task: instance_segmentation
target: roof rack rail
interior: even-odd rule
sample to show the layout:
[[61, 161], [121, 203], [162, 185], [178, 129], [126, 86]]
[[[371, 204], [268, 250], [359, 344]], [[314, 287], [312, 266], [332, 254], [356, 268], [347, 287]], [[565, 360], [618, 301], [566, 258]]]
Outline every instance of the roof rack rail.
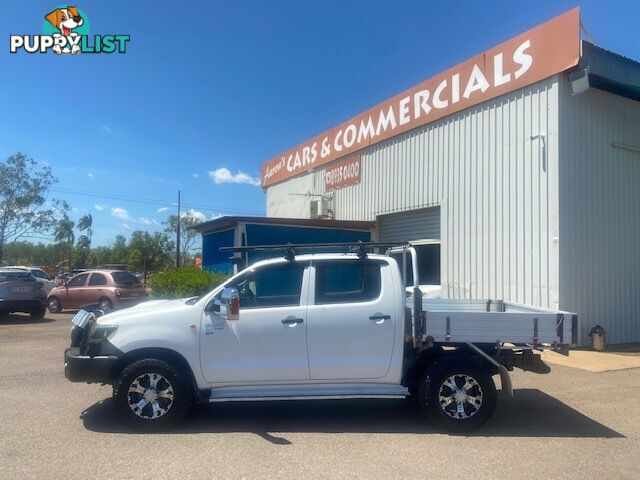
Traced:
[[330, 243], [302, 244], [292, 244], [290, 243], [278, 245], [263, 245], [249, 246], [227, 247], [220, 247], [220, 251], [244, 252], [259, 251], [285, 251], [285, 257], [289, 262], [295, 259], [296, 250], [315, 250], [343, 248], [350, 252], [357, 253], [358, 257], [362, 259], [367, 258], [367, 249], [396, 247], [409, 245], [408, 243], [388, 242], [365, 242], [360, 241], [356, 242]]

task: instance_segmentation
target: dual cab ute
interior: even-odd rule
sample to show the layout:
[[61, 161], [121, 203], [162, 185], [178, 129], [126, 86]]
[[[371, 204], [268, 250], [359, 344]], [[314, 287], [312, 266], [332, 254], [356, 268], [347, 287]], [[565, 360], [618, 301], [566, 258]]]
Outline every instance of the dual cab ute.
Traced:
[[426, 414], [453, 431], [465, 431], [479, 427], [492, 415], [496, 402], [496, 388], [491, 376], [500, 375], [502, 388], [511, 394], [508, 370], [516, 367], [541, 373], [549, 371], [534, 351], [544, 346], [564, 350], [571, 341], [576, 316], [567, 313], [495, 301], [438, 300], [424, 301], [416, 281], [412, 294], [405, 291], [406, 266], [411, 264], [412, 278], [419, 279], [415, 250], [407, 244], [389, 251], [387, 255], [369, 254], [365, 250], [388, 245], [358, 244], [356, 253], [324, 253], [296, 255], [296, 246], [288, 246], [285, 257], [261, 261], [233, 276], [227, 282], [198, 299], [148, 301], [134, 307], [102, 316], [81, 310], [74, 320], [71, 348], [65, 351], [65, 375], [70, 381], [112, 383], [114, 404], [121, 417], [141, 429], [165, 427], [178, 423], [194, 402], [370, 398], [403, 398], [415, 395]]

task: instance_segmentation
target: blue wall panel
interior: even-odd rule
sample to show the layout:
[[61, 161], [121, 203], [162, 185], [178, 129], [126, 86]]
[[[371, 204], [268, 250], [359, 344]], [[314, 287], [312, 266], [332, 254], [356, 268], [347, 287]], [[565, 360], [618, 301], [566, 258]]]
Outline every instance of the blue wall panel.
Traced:
[[230, 252], [220, 252], [219, 247], [230, 247], [234, 246], [234, 229], [219, 232], [204, 234], [203, 239], [202, 253], [203, 257], [203, 270], [216, 271], [228, 273], [232, 273], [233, 269], [229, 258], [233, 254]]

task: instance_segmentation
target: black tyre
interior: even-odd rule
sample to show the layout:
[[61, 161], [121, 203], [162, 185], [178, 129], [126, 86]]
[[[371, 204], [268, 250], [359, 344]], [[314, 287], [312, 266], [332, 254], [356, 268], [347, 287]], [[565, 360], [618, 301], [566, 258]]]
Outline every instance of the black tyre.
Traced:
[[193, 398], [189, 378], [165, 361], [156, 359], [145, 359], [134, 362], [124, 369], [113, 384], [113, 399], [116, 410], [121, 419], [135, 428], [146, 430], [157, 430], [172, 427], [179, 423], [190, 408]]
[[113, 307], [111, 301], [107, 298], [101, 298], [98, 304], [98, 308], [104, 312], [105, 314], [111, 311], [112, 311]]
[[42, 308], [30, 312], [30, 318], [34, 320], [38, 320], [43, 319], [46, 313], [46, 309], [47, 308], [43, 307]]
[[481, 366], [470, 360], [458, 357], [445, 358], [438, 361], [424, 372], [420, 381], [419, 392], [419, 401], [424, 412], [447, 430], [454, 432], [466, 432], [474, 430], [482, 426], [491, 416], [496, 406], [496, 392], [495, 385], [489, 373]]
[[47, 301], [47, 307], [51, 313], [59, 313], [62, 311], [62, 307], [60, 302], [58, 298], [56, 297], [50, 297]]

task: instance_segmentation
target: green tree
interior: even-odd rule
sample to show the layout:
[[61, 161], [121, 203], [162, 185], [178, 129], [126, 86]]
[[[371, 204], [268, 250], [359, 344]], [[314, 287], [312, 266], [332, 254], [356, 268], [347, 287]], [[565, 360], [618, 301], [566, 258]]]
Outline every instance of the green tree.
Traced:
[[174, 244], [165, 233], [158, 232], [151, 234], [145, 231], [134, 231], [131, 236], [128, 246], [130, 252], [137, 250], [140, 256], [134, 260], [140, 263], [145, 276], [150, 271], [158, 270], [166, 268], [172, 264], [172, 252], [174, 248]]
[[68, 257], [69, 266], [71, 266], [72, 256], [71, 254], [75, 237], [74, 230], [75, 222], [71, 220], [65, 212], [62, 218], [58, 221], [54, 231], [54, 241], [67, 247]]
[[199, 236], [199, 234], [193, 227], [202, 222], [201, 220], [188, 213], [180, 217], [177, 215], [171, 215], [165, 223], [166, 227], [165, 232], [172, 234], [172, 238], [176, 238], [178, 227], [180, 224], [180, 247], [181, 265], [186, 265], [189, 254], [193, 247], [196, 240]]
[[128, 259], [129, 250], [128, 250], [126, 237], [122, 235], [117, 235], [115, 238], [114, 243], [111, 249], [111, 254], [108, 262], [103, 263], [127, 263]]
[[16, 153], [0, 164], [0, 264], [2, 264], [5, 246], [18, 240], [26, 235], [41, 234], [49, 232], [55, 223], [54, 212], [52, 208], [45, 208], [46, 201], [45, 197], [49, 189], [57, 180], [53, 175], [50, 167], [46, 166], [39, 168], [36, 161], [20, 153]]

